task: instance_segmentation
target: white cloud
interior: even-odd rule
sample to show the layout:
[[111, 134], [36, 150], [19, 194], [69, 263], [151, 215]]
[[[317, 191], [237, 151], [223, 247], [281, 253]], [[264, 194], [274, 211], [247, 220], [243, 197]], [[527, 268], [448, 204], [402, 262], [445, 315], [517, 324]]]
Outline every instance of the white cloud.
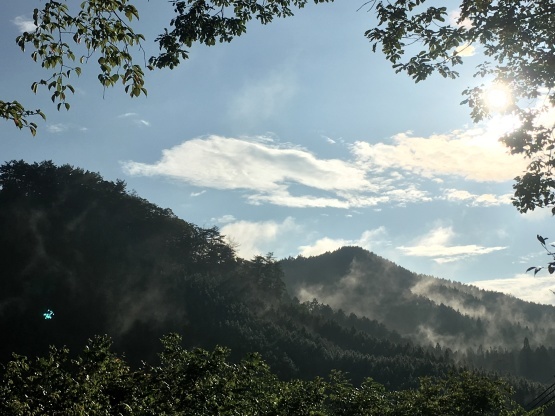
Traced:
[[526, 213], [521, 215], [520, 217], [525, 219], [526, 220], [534, 222], [541, 222], [549, 219], [553, 217], [553, 215], [550, 208], [538, 208], [532, 211], [530, 210]]
[[265, 120], [279, 113], [282, 108], [293, 98], [297, 90], [297, 83], [294, 75], [292, 71], [287, 69], [280, 71], [275, 71], [264, 77], [256, 80], [250, 79], [245, 85], [240, 93], [232, 101], [229, 109], [229, 113], [232, 118], [251, 124]]
[[117, 116], [117, 118], [123, 118], [134, 117], [138, 116], [138, 114], [133, 112], [126, 112], [128, 113], [124, 113]]
[[452, 262], [473, 256], [487, 254], [496, 251], [506, 249], [506, 247], [486, 247], [474, 244], [468, 245], [451, 245], [451, 241], [457, 236], [451, 227], [446, 227], [440, 226], [431, 230], [430, 232], [419, 238], [410, 246], [399, 246], [397, 248], [409, 256], [422, 257], [432, 257], [435, 262], [440, 264]]
[[[363, 168], [353, 163], [336, 159], [320, 159], [306, 150], [294, 148], [286, 148], [267, 143], [214, 136], [187, 141], [163, 152], [161, 160], [152, 165], [130, 161], [123, 163], [124, 170], [131, 175], [162, 175], [178, 179], [197, 186], [221, 189], [244, 189], [252, 191], [246, 198], [253, 204], [270, 203], [294, 207], [328, 207], [347, 208], [351, 206], [374, 205], [376, 197], [386, 201], [396, 197], [395, 193], [383, 197], [378, 195], [368, 196], [383, 190], [393, 192], [392, 186], [387, 187], [387, 181], [376, 178], [373, 183], [369, 181]], [[411, 194], [410, 190], [402, 193], [404, 198]], [[299, 187], [300, 191], [292, 191], [293, 186]]]
[[124, 119], [122, 118], [132, 119], [131, 121], [135, 124], [141, 127], [146, 126], [146, 127], [150, 127], [151, 123], [149, 121], [139, 118], [139, 114], [134, 112], [128, 112], [118, 115], [117, 118]]
[[498, 182], [511, 180], [525, 169], [527, 164], [523, 157], [508, 154], [506, 147], [496, 140], [505, 132], [500, 129], [508, 124], [502, 124], [495, 118], [485, 126], [464, 130], [455, 130], [448, 134], [434, 135], [427, 137], [415, 137], [408, 133], [401, 133], [394, 136], [391, 144], [380, 143], [374, 144], [360, 141], [353, 144], [352, 150], [359, 164], [368, 166], [368, 170], [384, 171], [393, 167], [397, 169], [431, 179], [443, 176], [457, 176], [469, 180], [481, 182], [492, 181]]
[[249, 259], [257, 255], [264, 255], [269, 252], [274, 251], [278, 238], [283, 235], [299, 229], [292, 217], [288, 217], [281, 223], [274, 221], [253, 222], [247, 221], [238, 221], [227, 224], [220, 229], [220, 233], [225, 236], [226, 240], [236, 247], [237, 254], [241, 257]]
[[23, 16], [16, 16], [12, 21], [12, 23], [16, 25], [18, 29], [21, 33], [26, 32], [33, 32], [35, 31], [37, 27], [34, 23], [32, 19], [29, 19]]
[[443, 199], [455, 202], [467, 202], [471, 206], [480, 206], [487, 207], [511, 204], [512, 194], [497, 195], [489, 194], [483, 194], [479, 195], [473, 194], [465, 190], [453, 189], [445, 189], [443, 192]]
[[[460, 9], [450, 11], [449, 16], [449, 23], [453, 26], [459, 27], [463, 27], [466, 29], [471, 29], [472, 25], [471, 21], [467, 18], [461, 21], [460, 22], [461, 13]], [[475, 55], [476, 51], [475, 46], [466, 43], [461, 45], [454, 50], [459, 56], [466, 57]]]
[[385, 227], [380, 227], [372, 230], [367, 230], [363, 232], [360, 238], [352, 240], [342, 239], [335, 239], [327, 237], [319, 239], [314, 244], [301, 246], [299, 248], [301, 255], [306, 257], [319, 255], [324, 253], [333, 251], [345, 246], [358, 246], [370, 251], [374, 249], [377, 245], [381, 245], [384, 243], [384, 239], [387, 234]]
[[59, 123], [55, 123], [57, 124], [47, 124], [46, 128], [49, 133], [58, 134], [65, 132], [69, 130], [77, 130], [82, 133], [86, 133], [88, 130], [88, 128], [82, 126], [80, 127], [73, 124]]
[[455, 9], [457, 10], [452, 10], [449, 14], [449, 20], [451, 25], [459, 27], [466, 27], [464, 28], [469, 29], [473, 26], [472, 25], [471, 21], [467, 18], [462, 21], [460, 21], [461, 14], [461, 10], [459, 9]]
[[[506, 148], [496, 140], [510, 124], [493, 120], [485, 126], [427, 137], [413, 137], [406, 133], [395, 135], [390, 144], [359, 141], [350, 146], [351, 157], [346, 159], [322, 159], [305, 149], [289, 144], [279, 143], [270, 137], [232, 138], [213, 136], [195, 138], [163, 151], [159, 161], [152, 164], [129, 161], [122, 164], [126, 174], [148, 176], [158, 175], [174, 178], [196, 186], [224, 190], [246, 190], [243, 196], [252, 205], [270, 204], [300, 208], [310, 207], [319, 208], [329, 207], [347, 209], [393, 204], [401, 206], [441, 199], [453, 202], [464, 202], [472, 206], [487, 207], [510, 203], [510, 195], [474, 194], [464, 189], [445, 189], [442, 195], [435, 193], [445, 177], [477, 182], [499, 182], [511, 180], [525, 169], [526, 161], [522, 158], [508, 154]], [[431, 185], [436, 189], [424, 190], [421, 184]], [[127, 113], [121, 116], [134, 117], [134, 113]]]
[[142, 126], [150, 127], [151, 123], [148, 121], [141, 119], [133, 121], [137, 124], [137, 125]]
[[66, 131], [69, 129], [69, 125], [61, 123], [57, 123], [59, 124], [50, 124], [46, 126], [47, 130], [51, 133], [58, 134], [56, 133], [61, 133]]
[[217, 218], [211, 218], [211, 222], [214, 222], [222, 224], [230, 223], [235, 221], [236, 219], [233, 215], [229, 214], [227, 214]]
[[468, 57], [473, 56], [476, 54], [476, 50], [474, 46], [467, 43], [461, 45], [455, 49], [455, 53], [459, 56], [464, 57]]
[[543, 304], [555, 305], [555, 294], [550, 290], [555, 290], [555, 280], [552, 275], [546, 276], [539, 276], [534, 277], [533, 274], [519, 274], [512, 278], [476, 281], [469, 283], [482, 289], [500, 292], [514, 296], [527, 301]]
[[254, 205], [261, 205], [264, 203], [270, 203], [275, 205], [284, 206], [292, 208], [323, 208], [327, 207], [347, 209], [352, 205], [348, 201], [335, 198], [316, 197], [307, 195], [303, 196], [294, 196], [289, 193], [287, 189], [282, 189], [268, 194], [260, 194], [252, 195], [247, 197], [248, 201]]
[[197, 197], [204, 194], [205, 192], [206, 194], [206, 190], [201, 190], [203, 191], [195, 192], [191, 192], [190, 195], [192, 197]]

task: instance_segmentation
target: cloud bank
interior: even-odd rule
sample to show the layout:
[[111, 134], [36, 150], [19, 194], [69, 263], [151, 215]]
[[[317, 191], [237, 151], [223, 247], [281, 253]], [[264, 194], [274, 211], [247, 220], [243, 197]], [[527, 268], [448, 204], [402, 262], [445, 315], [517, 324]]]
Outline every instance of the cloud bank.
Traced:
[[465, 190], [453, 189], [444, 189], [443, 194], [443, 198], [448, 201], [457, 202], [464, 202], [473, 207], [482, 206], [484, 207], [497, 206], [511, 203], [512, 194], [495, 195], [491, 194], [483, 194], [479, 195], [473, 194]]
[[367, 230], [363, 232], [360, 238], [352, 240], [342, 239], [336, 239], [325, 237], [317, 240], [314, 244], [301, 246], [299, 248], [300, 252], [299, 254], [305, 257], [316, 256], [327, 252], [331, 252], [345, 246], [357, 246], [372, 251], [376, 245], [382, 245], [387, 234], [385, 227], [380, 227], [372, 230]]
[[[280, 223], [275, 221], [264, 221], [260, 222], [240, 221], [232, 222], [225, 225], [220, 229], [221, 234], [225, 236], [226, 240], [234, 246], [237, 253], [240, 257], [248, 259], [252, 258], [257, 255], [264, 255], [269, 252], [273, 252], [277, 241], [281, 237], [298, 229], [299, 228], [292, 217], [289, 217]], [[226, 216], [226, 218], [219, 218], [220, 221], [234, 220], [233, 216]]]
[[[427, 137], [417, 137], [404, 133], [394, 136], [389, 143], [354, 142], [349, 148], [351, 155], [347, 160], [319, 158], [308, 150], [278, 143], [268, 138], [239, 139], [212, 135], [193, 139], [163, 151], [160, 160], [152, 164], [131, 161], [123, 162], [123, 169], [128, 175], [147, 176], [164, 176], [182, 181], [195, 186], [223, 190], [242, 190], [248, 203], [256, 205], [267, 204], [299, 208], [340, 208], [375, 207], [382, 204], [403, 205], [440, 199], [453, 202], [465, 202], [472, 206], [492, 206], [511, 203], [509, 195], [475, 194], [465, 190], [451, 188], [443, 190], [443, 194], [431, 195], [422, 184], [438, 184], [445, 178], [457, 178], [472, 182], [501, 182], [511, 180], [525, 168], [526, 163], [523, 159], [508, 154], [503, 146], [495, 140], [500, 134], [498, 126], [491, 124], [489, 128], [478, 128]], [[132, 112], [119, 117], [136, 117]]]
[[[225, 190], [241, 189], [251, 191], [247, 198], [251, 204], [272, 203], [278, 205], [293, 207], [328, 207], [347, 208], [354, 205], [377, 204], [375, 199], [358, 197], [360, 193], [375, 193], [380, 190], [379, 186], [368, 179], [364, 169], [351, 162], [337, 159], [319, 159], [308, 151], [294, 148], [284, 148], [264, 142], [214, 136], [190, 140], [163, 152], [161, 160], [153, 164], [127, 162], [122, 165], [127, 174], [148, 176], [159, 175], [178, 179], [196, 186]], [[293, 194], [292, 186], [303, 188], [301, 193]]]
[[428, 233], [420, 237], [410, 246], [400, 246], [396, 248], [408, 256], [423, 257], [430, 257], [437, 263], [442, 264], [456, 261], [473, 256], [488, 254], [492, 252], [506, 249], [508, 247], [486, 247], [472, 244], [470, 245], [452, 245], [452, 240], [457, 236], [452, 228], [439, 226], [433, 229]]
[[555, 289], [555, 279], [551, 276], [539, 276], [534, 277], [533, 274], [520, 274], [512, 278], [487, 280], [476, 281], [469, 283], [482, 289], [494, 291], [512, 295], [526, 301], [550, 305], [555, 305], [555, 294], [551, 291]]
[[457, 130], [447, 134], [424, 137], [413, 136], [409, 133], [401, 133], [394, 136], [391, 144], [382, 143], [372, 144], [365, 142], [356, 142], [353, 146], [353, 152], [359, 164], [369, 164], [377, 171], [387, 170], [394, 166], [401, 170], [424, 178], [447, 177], [459, 177], [467, 180], [479, 182], [501, 182], [511, 180], [525, 169], [526, 161], [520, 157], [509, 155], [505, 146], [496, 140], [502, 135], [496, 124], [492, 124], [490, 129], [477, 128], [463, 131]]

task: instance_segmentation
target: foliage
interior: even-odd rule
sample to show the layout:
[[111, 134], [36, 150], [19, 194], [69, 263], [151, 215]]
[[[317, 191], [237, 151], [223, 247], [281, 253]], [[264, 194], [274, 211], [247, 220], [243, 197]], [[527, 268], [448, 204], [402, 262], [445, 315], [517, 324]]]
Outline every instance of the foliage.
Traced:
[[366, 35], [373, 44], [374, 51], [379, 46], [397, 72], [405, 72], [417, 82], [436, 72], [445, 77], [454, 78], [459, 75], [453, 68], [463, 63], [463, 53], [470, 48], [479, 48], [486, 58], [477, 66], [475, 76], [485, 79], [488, 83], [464, 90], [465, 98], [462, 103], [469, 105], [473, 119], [477, 121], [489, 116], [491, 111], [487, 104], [484, 93], [488, 86], [498, 84], [508, 87], [513, 95], [513, 102], [506, 111], [518, 117], [521, 123], [516, 130], [504, 136], [502, 140], [513, 154], [522, 154], [531, 160], [526, 173], [516, 178], [514, 205], [522, 212], [546, 206], [555, 207], [555, 182], [553, 170], [555, 163], [553, 151], [555, 145], [553, 120], [541, 121], [555, 104], [555, 61], [553, 52], [555, 48], [555, 35], [552, 29], [555, 24], [555, 6], [551, 0], [532, 1], [524, 0], [462, 0], [459, 6], [460, 13], [455, 24], [449, 21], [448, 11], [446, 7], [425, 6], [426, 0], [397, 0], [393, 2], [372, 1], [379, 19], [378, 27], [367, 31]]
[[[369, 0], [379, 24], [365, 32], [375, 52], [379, 47], [397, 72], [405, 72], [418, 83], [436, 72], [447, 78], [457, 78], [456, 66], [462, 64], [464, 51], [479, 47], [485, 56], [474, 75], [486, 79], [487, 83], [464, 90], [464, 103], [470, 106], [472, 116], [476, 122], [491, 114], [483, 94], [488, 84], [501, 84], [509, 87], [515, 97], [507, 111], [521, 119], [520, 127], [501, 138], [513, 154], [521, 154], [530, 159], [527, 171], [516, 178], [514, 204], [522, 213], [540, 207], [552, 207], [555, 214], [554, 123], [542, 121], [555, 103], [555, 61], [553, 53], [555, 49], [555, 7], [550, 0], [531, 1], [527, 0], [460, 0], [457, 23], [450, 22], [447, 7], [426, 6], [426, 0], [398, 0], [391, 2]], [[47, 70], [55, 70], [49, 77], [32, 83], [31, 88], [35, 93], [41, 86], [47, 88], [58, 109], [69, 109], [68, 93], [74, 93], [74, 87], [68, 82], [69, 76], [81, 74], [81, 66], [98, 54], [99, 80], [104, 89], [121, 82], [131, 98], [146, 94], [143, 68], [173, 68], [188, 57], [188, 49], [195, 43], [210, 45], [231, 40], [245, 33], [248, 21], [255, 20], [267, 25], [275, 18], [293, 16], [293, 8], [303, 8], [308, 0], [276, 0], [260, 2], [256, 0], [171, 0], [175, 15], [161, 34], [155, 39], [160, 49], [159, 55], [143, 59], [143, 65], [137, 64], [132, 48], [142, 49], [143, 35], [135, 32], [132, 25], [139, 17], [139, 10], [128, 0], [86, 0], [74, 11], [63, 1], [46, 1], [41, 9], [35, 9], [33, 17], [37, 30], [18, 36], [17, 42], [21, 49], [32, 48], [31, 58]], [[18, 101], [0, 101], [0, 117], [12, 121], [19, 128], [27, 128], [35, 135], [38, 125], [29, 119], [35, 115], [45, 116], [41, 110], [28, 110]], [[530, 106], [530, 100], [535, 100], [538, 104]]]
[[[292, 8], [303, 8], [309, 0], [273, 0], [268, 2], [253, 0], [202, 0], [170, 1], [175, 13], [167, 28], [155, 39], [160, 49], [159, 55], [150, 57], [147, 64], [142, 45], [146, 40], [144, 36], [133, 29], [133, 21], [139, 19], [139, 10], [130, 0], [84, 0], [77, 9], [64, 1], [45, 1], [41, 8], [34, 9], [33, 20], [36, 30], [24, 33], [15, 40], [22, 51], [31, 48], [31, 58], [45, 69], [53, 71], [49, 77], [32, 83], [31, 88], [35, 94], [40, 87], [46, 87], [51, 94], [51, 99], [58, 109], [71, 109], [67, 94], [76, 92], [74, 86], [67, 81], [72, 75], [79, 76], [82, 71], [82, 66], [98, 55], [99, 82], [105, 88], [121, 83], [132, 98], [148, 94], [144, 84], [144, 68], [173, 68], [189, 57], [187, 49], [197, 42], [209, 46], [228, 41], [245, 33], [247, 23], [254, 19], [263, 24], [268, 24], [275, 18], [293, 16]], [[32, 134], [36, 134], [37, 125], [29, 119], [35, 115], [46, 116], [40, 110], [30, 111], [17, 101], [0, 101], [0, 118], [12, 120], [18, 128], [29, 128]], [[144, 53], [142, 61], [138, 65], [134, 52], [135, 48]], [[316, 3], [330, 0], [315, 0]]]
[[[457, 351], [438, 345], [417, 344], [375, 320], [337, 310], [316, 301], [300, 303], [288, 295], [284, 284], [297, 275], [306, 277], [307, 281], [324, 286], [348, 273], [350, 263], [367, 267], [390, 282], [381, 311], [409, 322], [428, 313], [438, 321], [437, 330], [458, 340], [465, 338], [475, 340], [487, 325], [420, 296], [403, 305], [400, 301], [419, 277], [361, 249], [345, 248], [326, 256], [277, 262], [270, 254], [249, 260], [239, 259], [216, 228], [204, 229], [177, 218], [169, 209], [163, 209], [126, 190], [124, 181], [109, 182], [96, 173], [66, 165], [12, 161], [0, 166], [0, 306], [0, 362], [7, 363], [13, 351], [26, 356], [44, 356], [49, 345], [65, 345], [74, 352], [93, 334], [108, 334], [114, 342], [113, 349], [124, 355], [133, 369], [143, 360], [150, 365], [155, 364], [159, 346], [156, 340], [171, 331], [186, 334], [181, 344], [165, 338], [164, 360], [168, 363], [161, 372], [151, 371], [148, 376], [163, 379], [166, 373], [186, 371], [169, 364], [192, 351], [196, 370], [226, 375], [234, 369], [222, 363], [239, 363], [241, 358], [258, 351], [280, 380], [300, 379], [280, 387], [281, 402], [266, 405], [284, 407], [277, 414], [308, 414], [323, 404], [327, 385], [310, 381], [328, 375], [334, 369], [349, 375], [349, 381], [368, 390], [345, 401], [339, 377], [335, 383], [338, 409], [381, 403], [378, 385], [363, 384], [368, 376], [388, 389], [416, 388], [419, 376], [445, 377], [456, 369], [457, 360], [473, 367], [530, 376], [530, 380], [545, 381], [550, 362], [555, 362], [555, 350], [539, 346], [520, 355], [516, 350], [505, 350]], [[547, 333], [494, 320], [506, 340], [545, 339]], [[550, 309], [514, 300], [509, 306], [522, 317], [542, 323]], [[539, 387], [528, 380], [516, 380], [520, 404], [533, 398]], [[231, 384], [220, 380], [216, 385], [199, 378], [198, 385], [219, 395], [233, 395]], [[437, 290], [473, 305], [477, 297], [440, 286]], [[511, 301], [498, 294], [479, 292], [487, 307]], [[236, 379], [232, 382], [254, 392], [265, 386], [260, 380], [252, 385]], [[71, 359], [79, 359], [63, 351], [62, 368], [72, 369]], [[358, 294], [368, 301], [379, 300], [370, 297], [371, 291], [361, 287]], [[138, 386], [142, 373], [124, 369]], [[134, 391], [117, 390], [114, 394], [130, 397]], [[214, 364], [211, 371], [204, 365], [205, 360]], [[171, 394], [160, 389], [160, 397]], [[197, 346], [212, 352], [202, 353]], [[299, 392], [310, 396], [306, 401]]]
[[129, 405], [115, 401], [114, 395], [125, 388], [131, 375], [129, 367], [109, 350], [111, 342], [107, 337], [97, 337], [91, 339], [82, 354], [76, 359], [69, 359], [69, 349], [51, 347], [47, 356], [30, 360], [26, 357], [16, 355], [2, 370], [2, 385], [0, 389], [0, 413], [5, 414], [26, 416], [50, 414], [80, 415], [87, 414], [117, 414], [118, 410], [124, 414], [128, 414]]
[[156, 366], [144, 366], [135, 372], [119, 357], [110, 351], [110, 340], [105, 337], [96, 337], [89, 341], [83, 353], [75, 359], [68, 359], [68, 350], [52, 348], [47, 356], [33, 360], [17, 355], [0, 371], [0, 413], [17, 416], [47, 414], [81, 415], [85, 414], [108, 415], [226, 415], [249, 414], [280, 415], [339, 415], [427, 415], [431, 414], [454, 415], [530, 415], [512, 401], [510, 389], [500, 380], [493, 380], [467, 372], [452, 374], [446, 379], [423, 378], [416, 390], [390, 392], [370, 378], [365, 380], [360, 387], [353, 386], [341, 372], [333, 371], [328, 380], [318, 378], [308, 381], [280, 381], [258, 354], [253, 354], [236, 363], [228, 361], [228, 349], [217, 347], [211, 351], [199, 349], [188, 350], [181, 347], [181, 338], [173, 333], [161, 339], [164, 349], [160, 356], [160, 364]]
[[[548, 238], [537, 235], [537, 238], [543, 248], [546, 252], [547, 255], [552, 257], [554, 261], [547, 263], [547, 269], [550, 275], [555, 272], [555, 253], [547, 246], [548, 244], [547, 242]], [[539, 266], [531, 266], [525, 272], [534, 271], [534, 276], [545, 267], [542, 266], [538, 267]]]

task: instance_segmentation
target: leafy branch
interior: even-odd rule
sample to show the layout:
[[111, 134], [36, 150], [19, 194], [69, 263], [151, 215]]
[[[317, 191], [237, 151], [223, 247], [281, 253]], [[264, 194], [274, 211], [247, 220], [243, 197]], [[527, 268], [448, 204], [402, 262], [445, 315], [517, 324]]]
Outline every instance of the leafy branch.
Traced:
[[[548, 248], [547, 245], [546, 240], [549, 238], [538, 235], [537, 236], [538, 240], [549, 256], [550, 256], [555, 260], [555, 252]], [[533, 267], [529, 267], [526, 271], [527, 272], [534, 270], [534, 276], [536, 276], [538, 272], [542, 270], [545, 267], [541, 266], [543, 267], [531, 266]], [[549, 274], [553, 274], [555, 271], [555, 261], [549, 263], [548, 263], [547, 267]]]
[[[82, 68], [73, 64], [77, 61], [76, 54], [71, 48], [69, 42], [85, 49], [78, 60], [79, 64], [85, 64], [95, 53], [99, 53], [98, 63], [100, 70], [99, 81], [104, 88], [114, 86], [119, 80], [124, 86], [125, 92], [134, 98], [147, 93], [144, 84], [144, 73], [141, 66], [134, 63], [131, 48], [136, 46], [145, 53], [140, 42], [145, 41], [144, 35], [135, 33], [128, 22], [140, 18], [137, 9], [126, 0], [87, 0], [80, 4], [80, 11], [73, 16], [64, 2], [47, 1], [42, 9], [34, 9], [33, 20], [36, 30], [24, 33], [17, 37], [16, 41], [21, 50], [25, 51], [28, 46], [35, 50], [30, 54], [33, 61], [40, 62], [43, 68], [55, 70], [51, 76], [32, 83], [31, 90], [36, 94], [40, 86], [45, 86], [51, 93], [51, 101], [57, 105], [58, 112], [62, 107], [69, 111], [68, 93], [75, 94], [75, 88], [68, 81], [71, 75], [81, 75]], [[46, 116], [40, 110], [29, 111], [16, 101], [9, 103], [0, 102], [0, 117], [14, 121], [18, 128], [28, 127], [34, 136], [38, 125], [28, 120], [35, 115]]]

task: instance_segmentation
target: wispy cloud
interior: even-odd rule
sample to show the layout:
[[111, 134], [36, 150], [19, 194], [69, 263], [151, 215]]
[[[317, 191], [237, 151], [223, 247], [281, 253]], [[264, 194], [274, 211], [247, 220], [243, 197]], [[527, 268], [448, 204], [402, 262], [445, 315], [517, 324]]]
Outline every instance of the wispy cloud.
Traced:
[[551, 291], [555, 289], [555, 281], [552, 276], [538, 276], [534, 277], [533, 274], [520, 274], [511, 278], [486, 280], [470, 282], [471, 284], [486, 290], [496, 291], [514, 296], [527, 301], [543, 304], [555, 305], [555, 294]]
[[336, 239], [325, 237], [317, 240], [314, 244], [301, 246], [299, 248], [300, 254], [306, 257], [318, 255], [336, 250], [344, 246], [358, 246], [368, 250], [373, 250], [377, 246], [384, 245], [387, 234], [385, 227], [379, 227], [379, 228], [364, 231], [358, 239], [351, 240], [345, 239]]
[[482, 206], [486, 207], [503, 205], [511, 203], [512, 194], [497, 195], [491, 194], [483, 194], [479, 195], [473, 194], [465, 190], [453, 189], [452, 188], [443, 190], [443, 197], [445, 200], [457, 202], [465, 202], [471, 206]]
[[378, 171], [384, 171], [393, 168], [422, 177], [431, 179], [443, 176], [455, 176], [478, 182], [495, 181], [499, 182], [511, 180], [525, 169], [526, 165], [524, 158], [508, 154], [506, 147], [497, 141], [501, 134], [498, 124], [489, 124], [488, 126], [464, 130], [457, 130], [447, 134], [422, 137], [413, 136], [409, 133], [401, 133], [393, 137], [391, 144], [380, 143], [374, 144], [361, 141], [355, 143], [352, 150], [359, 163], [367, 165]]
[[55, 134], [64, 132], [68, 130], [69, 129], [69, 125], [61, 123], [56, 123], [58, 124], [48, 124], [46, 127], [48, 132], [53, 133]]
[[[452, 26], [461, 27], [468, 29], [472, 28], [472, 22], [468, 18], [461, 20], [461, 13], [460, 9], [450, 11], [449, 16], [449, 22]], [[476, 49], [472, 44], [465, 43], [455, 49], [456, 54], [462, 57], [467, 57], [472, 56], [476, 54]]]
[[151, 123], [148, 121], [144, 119], [139, 118], [139, 114], [134, 112], [127, 112], [121, 114], [117, 116], [117, 118], [124, 119], [131, 119], [133, 123], [141, 127], [150, 127]]
[[24, 16], [16, 16], [12, 21], [12, 23], [16, 25], [18, 29], [21, 33], [26, 32], [33, 32], [35, 31], [37, 27], [34, 23], [32, 19], [27, 18]]
[[192, 197], [197, 197], [204, 194], [205, 192], [206, 194], [206, 190], [201, 190], [203, 191], [195, 192], [191, 192], [190, 195]]
[[299, 229], [299, 227], [291, 216], [281, 222], [271, 221], [254, 222], [246, 221], [238, 221], [227, 224], [221, 228], [220, 232], [235, 247], [239, 256], [249, 259], [257, 255], [264, 255], [270, 251], [274, 252], [279, 237]]
[[83, 126], [77, 126], [73, 124], [61, 123], [58, 123], [54, 124], [47, 124], [46, 129], [49, 133], [56, 134], [64, 133], [65, 132], [71, 130], [75, 131], [76, 130], [82, 133], [86, 133], [88, 130], [88, 128]]
[[151, 123], [149, 121], [141, 119], [137, 119], [139, 120], [134, 120], [135, 124], [140, 125], [138, 126], [143, 126], [150, 127]]
[[269, 137], [233, 138], [214, 136], [196, 138], [162, 151], [162, 156], [158, 162], [151, 164], [129, 161], [122, 163], [126, 174], [149, 176], [157, 175], [171, 177], [196, 186], [224, 190], [246, 190], [244, 196], [248, 202], [255, 205], [268, 204], [298, 208], [320, 208], [329, 207], [347, 209], [362, 207], [375, 207], [386, 204], [403, 206], [440, 199], [453, 202], [464, 202], [471, 206], [493, 206], [510, 203], [510, 195], [476, 194], [464, 189], [440, 188], [447, 178], [475, 182], [502, 182], [511, 180], [526, 168], [526, 160], [509, 154], [506, 148], [496, 140], [507, 125], [494, 120], [484, 126], [427, 137], [417, 137], [405, 132], [394, 136], [389, 143], [356, 142], [350, 146], [351, 156], [343, 159], [322, 159], [305, 149], [281, 143]]
[[224, 224], [234, 222], [236, 221], [236, 219], [233, 215], [229, 214], [227, 214], [217, 218], [213, 218], [212, 217], [211, 222], [222, 224]]
[[464, 259], [473, 256], [481, 255], [505, 249], [506, 247], [497, 246], [495, 247], [486, 247], [474, 244], [466, 245], [453, 245], [452, 241], [457, 236], [451, 227], [446, 227], [440, 226], [433, 229], [428, 233], [416, 239], [412, 246], [400, 246], [396, 248], [406, 254], [404, 255], [419, 257], [432, 257], [435, 262], [440, 264], [452, 262]]
[[289, 69], [285, 69], [280, 71], [275, 71], [265, 76], [258, 79], [248, 81], [244, 86], [242, 90], [234, 99], [231, 103], [229, 110], [230, 117], [251, 124], [266, 120], [272, 116], [277, 115], [280, 111], [294, 96], [297, 90], [297, 83], [293, 72]]
[[[387, 181], [378, 181], [372, 182], [367, 179], [365, 170], [351, 162], [337, 159], [320, 159], [306, 150], [275, 145], [271, 142], [252, 141], [214, 136], [190, 140], [169, 150], [164, 150], [161, 160], [153, 165], [129, 161], [123, 164], [124, 170], [131, 175], [161, 175], [176, 178], [197, 186], [221, 189], [244, 189], [252, 191], [246, 198], [253, 204], [270, 203], [293, 207], [334, 207], [343, 208], [377, 203], [369, 197], [359, 197], [360, 193], [381, 191]], [[294, 185], [302, 189], [295, 196], [290, 189]]]
[[467, 18], [461, 21], [460, 22], [461, 14], [461, 9], [457, 9], [450, 12], [449, 13], [449, 21], [451, 25], [459, 27], [464, 27], [468, 29], [472, 28], [472, 22]]

